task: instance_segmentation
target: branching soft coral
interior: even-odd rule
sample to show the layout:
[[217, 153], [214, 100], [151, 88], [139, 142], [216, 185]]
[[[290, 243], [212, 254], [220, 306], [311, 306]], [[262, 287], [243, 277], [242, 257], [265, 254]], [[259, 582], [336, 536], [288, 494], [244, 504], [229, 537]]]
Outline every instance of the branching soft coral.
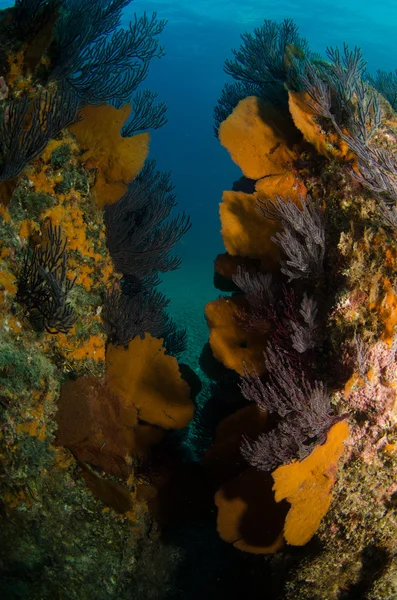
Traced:
[[330, 398], [323, 382], [317, 381], [311, 383], [302, 372], [297, 372], [279, 348], [268, 347], [265, 353], [265, 361], [267, 376], [264, 384], [258, 376], [247, 372], [241, 384], [241, 390], [245, 398], [256, 403], [261, 409], [270, 413], [277, 413], [282, 419], [275, 429], [261, 436], [255, 441], [245, 440], [242, 450], [244, 456], [250, 464], [264, 471], [273, 470], [276, 466], [290, 462], [297, 457], [301, 459], [309, 455], [315, 446], [324, 442], [326, 433], [337, 420], [331, 409]]
[[1, 116], [0, 127], [0, 182], [16, 177], [28, 163], [41, 153], [51, 138], [55, 137], [61, 130], [75, 120], [77, 112], [77, 100], [68, 92], [58, 92], [54, 94], [43, 92], [30, 102], [27, 97], [20, 100], [9, 103]]
[[287, 258], [281, 260], [281, 272], [287, 276], [289, 281], [298, 278], [320, 278], [323, 272], [323, 264], [325, 253], [325, 227], [326, 223], [325, 214], [321, 206], [309, 196], [301, 199], [301, 209], [289, 199], [278, 197], [264, 201], [259, 199], [259, 211], [265, 218], [279, 220], [283, 226], [283, 231], [275, 234], [272, 239], [283, 251]]
[[75, 311], [68, 301], [68, 296], [76, 280], [67, 278], [67, 255], [65, 251], [66, 241], [62, 241], [62, 234], [59, 227], [54, 228], [51, 223], [43, 234], [44, 239], [41, 245], [35, 248], [33, 252], [29, 249], [26, 253], [24, 262], [18, 283], [17, 300], [24, 305], [35, 328], [40, 331], [44, 329], [50, 333], [67, 332], [71, 329], [77, 318]]

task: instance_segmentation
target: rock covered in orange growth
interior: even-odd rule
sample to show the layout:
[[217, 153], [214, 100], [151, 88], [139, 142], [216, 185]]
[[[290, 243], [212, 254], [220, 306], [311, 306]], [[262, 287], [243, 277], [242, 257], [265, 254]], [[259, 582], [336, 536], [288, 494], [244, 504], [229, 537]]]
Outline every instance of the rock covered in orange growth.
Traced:
[[252, 96], [242, 100], [225, 121], [219, 126], [219, 138], [222, 145], [227, 148], [234, 162], [240, 167], [247, 178], [256, 180], [269, 175], [280, 174], [293, 159], [294, 154], [289, 145], [286, 135], [286, 127], [293, 143], [296, 139], [296, 131], [294, 132], [292, 124], [287, 124], [277, 109], [263, 99]]
[[209, 341], [214, 357], [226, 367], [235, 371], [241, 375], [244, 375], [244, 363], [249, 368], [253, 368], [258, 374], [262, 374], [264, 370], [264, 360], [263, 351], [265, 347], [267, 336], [262, 333], [253, 333], [244, 331], [239, 325], [235, 316], [237, 311], [242, 308], [248, 308], [248, 304], [242, 295], [228, 298], [223, 298], [207, 303], [205, 312], [210, 333]]
[[322, 446], [317, 446], [309, 456], [302, 461], [278, 467], [273, 473], [275, 498], [276, 502], [280, 502], [285, 499], [292, 505], [286, 517], [284, 528], [284, 538], [290, 545], [302, 546], [310, 540], [317, 530], [322, 519], [328, 510], [332, 496], [332, 488], [336, 480], [337, 464], [344, 450], [344, 442], [349, 434], [349, 428], [346, 421], [342, 421], [333, 425], [328, 433], [326, 442]]
[[114, 394], [118, 395], [126, 409], [133, 406], [137, 410], [139, 419], [166, 429], [181, 428], [187, 426], [194, 414], [194, 406], [190, 398], [190, 387], [181, 377], [176, 358], [166, 354], [161, 341], [147, 334], [143, 339], [136, 337], [129, 343], [128, 348], [109, 345], [106, 356], [107, 366], [107, 378], [110, 389]]
[[85, 106], [81, 111], [82, 119], [71, 125], [69, 129], [75, 136], [82, 150], [85, 151], [81, 158], [83, 162], [88, 162], [98, 169], [94, 188], [98, 205], [101, 209], [105, 204], [111, 204], [116, 202], [127, 192], [127, 184], [134, 179], [142, 168], [148, 154], [150, 137], [149, 133], [142, 133], [126, 138], [122, 136], [120, 132], [131, 111], [131, 105], [125, 105], [119, 109], [107, 104], [93, 106]]

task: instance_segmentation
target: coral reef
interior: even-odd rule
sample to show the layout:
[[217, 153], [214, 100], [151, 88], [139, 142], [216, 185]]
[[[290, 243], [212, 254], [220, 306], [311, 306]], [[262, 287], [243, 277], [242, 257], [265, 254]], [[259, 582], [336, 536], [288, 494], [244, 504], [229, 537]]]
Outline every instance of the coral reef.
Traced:
[[[214, 113], [216, 134], [244, 175], [232, 191], [224, 191], [220, 211], [223, 240], [227, 254], [216, 258], [217, 281], [233, 295], [210, 302], [206, 309], [213, 358], [239, 374], [242, 399], [218, 428], [213, 446], [204, 460], [217, 486], [218, 534], [237, 548], [251, 553], [271, 554], [282, 548], [288, 561], [281, 598], [396, 598], [395, 574], [397, 521], [395, 517], [396, 427], [396, 261], [396, 117], [394, 113], [393, 73], [368, 77], [360, 48], [327, 49], [326, 60], [312, 53], [290, 20], [279, 24], [265, 20], [264, 26], [242, 36], [242, 45], [224, 68], [238, 83], [226, 85]], [[277, 569], [277, 558], [267, 557], [267, 564]], [[293, 554], [289, 546], [304, 546]]]
[[[165, 105], [154, 105], [155, 94], [137, 89], [145, 79], [151, 58], [164, 54], [156, 39], [166, 23], [149, 16], [134, 19], [127, 30], [119, 28], [122, 10], [130, 0], [92, 2], [17, 0], [15, 6], [0, 13], [0, 119], [0, 387], [0, 454], [0, 514], [2, 537], [0, 556], [0, 596], [6, 598], [130, 598], [153, 567], [138, 558], [162, 556], [160, 570], [166, 563], [157, 526], [142, 490], [152, 482], [146, 468], [152, 448], [168, 438], [166, 430], [186, 426], [194, 412], [189, 385], [182, 379], [175, 355], [183, 347], [184, 335], [165, 313], [168, 300], [156, 291], [158, 272], [179, 267], [179, 258], [169, 256], [173, 245], [190, 226], [184, 214], [166, 222], [176, 198], [164, 198], [171, 188], [168, 175], [153, 174], [152, 162], [145, 166], [150, 134], [146, 129], [165, 123]], [[149, 206], [130, 216], [125, 236], [115, 251], [111, 239], [123, 218], [121, 209], [131, 200], [127, 185], [144, 190], [139, 198]], [[134, 270], [136, 288], [125, 283], [132, 272], [119, 262], [121, 254], [132, 259], [142, 243], [147, 245], [146, 267]], [[152, 592], [159, 598], [167, 592], [172, 566], [162, 572], [161, 587]], [[110, 205], [113, 213], [104, 214], [103, 206]], [[131, 124], [124, 124], [133, 111]]]

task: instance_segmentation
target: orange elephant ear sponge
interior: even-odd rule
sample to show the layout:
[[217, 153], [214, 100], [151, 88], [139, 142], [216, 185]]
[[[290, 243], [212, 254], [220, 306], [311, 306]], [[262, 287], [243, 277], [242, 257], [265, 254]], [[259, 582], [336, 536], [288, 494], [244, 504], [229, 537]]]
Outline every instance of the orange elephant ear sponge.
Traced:
[[174, 429], [186, 427], [194, 415], [194, 406], [190, 398], [190, 387], [181, 377], [176, 359], [166, 354], [161, 340], [146, 334], [143, 340], [137, 336], [129, 344], [127, 349], [121, 346], [117, 347], [109, 345], [106, 356], [107, 368], [107, 382], [112, 392], [120, 398], [125, 408], [133, 406], [137, 409], [139, 419], [151, 424], [160, 426], [165, 429]]
[[271, 485], [271, 477], [269, 473], [265, 473], [252, 467], [226, 482], [218, 491], [215, 496], [215, 503], [218, 509], [217, 526], [218, 533], [223, 540], [233, 544], [235, 548], [247, 552], [257, 554], [268, 554], [276, 552], [284, 543], [282, 531], [284, 519], [289, 506], [284, 503], [275, 505]]
[[350, 151], [347, 145], [336, 132], [330, 133], [326, 133], [314, 119], [317, 116], [314, 110], [310, 107], [308, 94], [305, 92], [299, 92], [289, 91], [289, 107], [291, 115], [296, 126], [302, 133], [306, 141], [312, 144], [318, 153], [329, 159], [337, 158], [346, 161], [354, 159], [355, 155]]
[[233, 161], [239, 166], [247, 178], [256, 180], [265, 176], [282, 173], [288, 164], [292, 162], [295, 155], [286, 142], [286, 136], [291, 137], [291, 141], [295, 141], [296, 136], [294, 132], [292, 123], [288, 126], [288, 119], [269, 103], [258, 97], [250, 96], [241, 101], [225, 121], [219, 126], [219, 138], [221, 143], [229, 152]]
[[249, 368], [260, 374], [264, 373], [265, 363], [263, 352], [265, 348], [267, 336], [265, 333], [253, 333], [244, 331], [237, 321], [235, 317], [238, 310], [249, 306], [243, 296], [235, 296], [228, 298], [223, 298], [207, 303], [205, 312], [210, 332], [209, 342], [214, 357], [226, 367], [235, 371], [241, 375], [244, 375], [244, 363]]
[[69, 448], [80, 461], [92, 463], [110, 474], [127, 478], [131, 470], [131, 466], [128, 459], [134, 451], [135, 447], [134, 427], [137, 423], [137, 411], [133, 406], [121, 416], [120, 400], [111, 392], [105, 382], [92, 376], [84, 376], [74, 380], [69, 380], [61, 388], [56, 418], [58, 426], [57, 444]]
[[332, 488], [336, 480], [337, 464], [343, 452], [345, 439], [349, 436], [349, 428], [346, 421], [342, 421], [333, 425], [328, 434], [326, 442], [322, 446], [317, 446], [311, 454], [301, 462], [297, 462], [279, 467], [272, 474], [274, 485], [275, 499], [278, 503], [285, 499], [290, 503], [291, 507], [286, 517], [284, 529], [284, 538], [290, 545], [302, 546], [310, 540], [319, 527], [321, 520], [328, 510], [332, 496]]
[[267, 268], [275, 268], [279, 263], [280, 253], [278, 248], [271, 239], [280, 229], [280, 225], [276, 221], [266, 219], [258, 213], [256, 195], [224, 190], [220, 207], [220, 215], [222, 226], [221, 233], [226, 250], [230, 255], [254, 258], [264, 258]]
[[134, 179], [142, 168], [148, 154], [150, 137], [149, 133], [143, 133], [128, 137], [123, 137], [120, 132], [131, 111], [131, 105], [127, 104], [118, 109], [108, 104], [93, 106], [84, 106], [80, 112], [82, 119], [69, 126], [69, 130], [74, 134], [81, 148], [84, 152], [82, 159], [98, 169], [96, 180], [94, 188], [99, 207], [117, 202], [127, 191], [127, 184]]

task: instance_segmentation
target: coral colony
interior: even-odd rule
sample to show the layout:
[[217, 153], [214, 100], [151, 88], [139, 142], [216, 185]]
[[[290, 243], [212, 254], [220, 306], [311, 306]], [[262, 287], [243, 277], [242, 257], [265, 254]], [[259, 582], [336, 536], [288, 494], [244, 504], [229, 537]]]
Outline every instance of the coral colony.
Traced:
[[[191, 226], [184, 212], [172, 217], [176, 202], [169, 174], [158, 172], [149, 154], [150, 131], [166, 124], [166, 107], [153, 92], [142, 87], [152, 60], [165, 54], [158, 41], [166, 22], [145, 14], [121, 29], [121, 15], [129, 0], [16, 0], [15, 6], [0, 12], [0, 412], [0, 514], [2, 535], [0, 589], [4, 598], [176, 598], [171, 584], [177, 558], [162, 542], [161, 531], [183, 521], [191, 545], [197, 540], [196, 522], [208, 548], [200, 561], [216, 564], [221, 554], [243, 568], [264, 574], [277, 599], [397, 598], [396, 432], [397, 338], [397, 156], [397, 73], [368, 74], [359, 48], [328, 49], [326, 59], [312, 53], [292, 21], [267, 21], [252, 33], [243, 33], [241, 46], [224, 68], [235, 81], [225, 85], [215, 110], [215, 134], [243, 175], [222, 197], [220, 216], [225, 253], [215, 258], [216, 281], [222, 290], [233, 290], [204, 307], [210, 334], [201, 365], [211, 379], [209, 396], [195, 407], [197, 381], [188, 365], [177, 364], [186, 347], [186, 331], [167, 315], [168, 299], [157, 289], [160, 274], [181, 266], [172, 249]], [[204, 431], [207, 410], [212, 410], [212, 435], [195, 442], [199, 464], [190, 464], [182, 452], [193, 429]], [[217, 547], [211, 536], [217, 527]]]
[[[359, 48], [327, 49], [326, 60], [312, 53], [291, 19], [278, 23], [265, 20], [263, 26], [242, 35], [242, 43], [224, 69], [236, 82], [226, 84], [214, 112], [216, 136], [242, 171], [242, 178], [223, 194], [220, 213], [225, 254], [215, 259], [216, 281], [234, 283], [235, 293], [209, 303], [206, 308], [213, 357], [240, 376], [239, 386], [244, 400], [218, 427], [214, 444], [204, 459], [217, 482], [218, 534], [237, 548], [252, 553], [272, 553], [286, 544], [303, 546], [315, 535], [321, 546], [320, 553], [292, 566], [281, 598], [337, 598], [353, 589], [351, 598], [393, 598], [397, 596], [396, 536], [396, 461], [397, 303], [396, 226], [397, 174], [395, 97], [397, 88], [395, 73], [380, 72], [369, 77]], [[239, 449], [245, 461], [235, 459]], [[234, 456], [235, 468], [227, 465]], [[360, 580], [359, 569], [366, 571]]]

